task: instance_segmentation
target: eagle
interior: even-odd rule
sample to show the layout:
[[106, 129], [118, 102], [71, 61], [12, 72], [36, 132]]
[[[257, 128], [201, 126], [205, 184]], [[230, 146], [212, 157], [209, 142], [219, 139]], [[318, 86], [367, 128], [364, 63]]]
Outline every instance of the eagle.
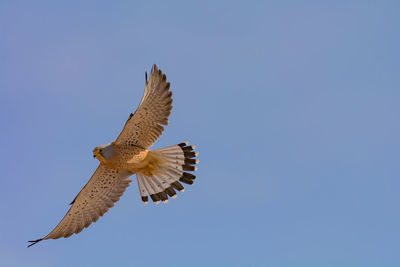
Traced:
[[131, 113], [116, 141], [93, 148], [93, 156], [101, 162], [87, 183], [71, 203], [71, 207], [56, 227], [44, 237], [30, 242], [29, 247], [43, 240], [51, 239], [66, 238], [79, 233], [101, 217], [118, 201], [132, 181], [130, 177], [135, 174], [142, 202], [146, 204], [149, 200], [149, 196], [155, 204], [168, 202], [168, 197], [176, 198], [177, 194], [175, 190], [183, 193], [184, 189], [181, 183], [192, 185], [196, 177], [191, 172], [196, 171], [198, 152], [194, 151], [195, 147], [185, 142], [159, 149], [148, 150], [164, 131], [164, 126], [168, 125], [168, 119], [172, 109], [172, 93], [165, 74], [153, 64], [149, 80], [145, 71], [145, 88], [143, 97], [135, 113]]

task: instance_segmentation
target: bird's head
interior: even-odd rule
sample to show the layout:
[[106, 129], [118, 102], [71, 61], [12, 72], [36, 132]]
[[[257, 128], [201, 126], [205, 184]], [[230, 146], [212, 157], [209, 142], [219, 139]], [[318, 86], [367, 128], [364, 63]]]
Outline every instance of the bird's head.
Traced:
[[112, 143], [110, 143], [108, 144], [99, 146], [94, 148], [93, 151], [93, 157], [94, 157], [103, 162], [103, 161], [107, 160], [112, 157], [113, 149]]
[[93, 150], [93, 157], [96, 158], [96, 157], [101, 156], [102, 149], [98, 147], [95, 147]]

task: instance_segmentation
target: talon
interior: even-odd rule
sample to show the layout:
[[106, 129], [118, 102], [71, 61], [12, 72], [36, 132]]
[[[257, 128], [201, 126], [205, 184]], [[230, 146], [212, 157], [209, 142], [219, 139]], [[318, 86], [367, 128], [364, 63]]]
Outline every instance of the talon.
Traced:
[[155, 168], [155, 166], [151, 163], [149, 163], [148, 166], [151, 170], [154, 170]]

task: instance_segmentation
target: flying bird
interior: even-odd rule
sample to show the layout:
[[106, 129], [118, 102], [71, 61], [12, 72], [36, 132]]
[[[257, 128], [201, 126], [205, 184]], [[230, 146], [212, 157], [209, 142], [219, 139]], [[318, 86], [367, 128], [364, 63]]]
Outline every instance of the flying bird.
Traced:
[[168, 125], [168, 120], [172, 107], [172, 93], [165, 74], [155, 65], [153, 65], [149, 80], [145, 72], [145, 91], [139, 106], [134, 114], [131, 113], [122, 131], [115, 141], [94, 148], [93, 155], [100, 163], [93, 175], [71, 203], [71, 207], [59, 224], [45, 237], [31, 241], [29, 247], [43, 240], [51, 239], [68, 238], [73, 234], [77, 234], [104, 215], [121, 197], [131, 182], [130, 176], [135, 174], [142, 202], [146, 204], [150, 197], [157, 205], [160, 201], [167, 203], [168, 197], [177, 198], [176, 190], [181, 192], [185, 190], [181, 183], [192, 184], [196, 176], [188, 172], [197, 170], [196, 166], [198, 153], [194, 151], [195, 147], [186, 142], [156, 150], [148, 150], [164, 131], [163, 125]]

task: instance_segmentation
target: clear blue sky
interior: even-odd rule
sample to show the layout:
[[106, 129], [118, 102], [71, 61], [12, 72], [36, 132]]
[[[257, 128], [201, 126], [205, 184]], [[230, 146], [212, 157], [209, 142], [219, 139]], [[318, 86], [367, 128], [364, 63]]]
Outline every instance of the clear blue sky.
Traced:
[[[398, 1], [203, 1], [193, 3], [165, 1], [0, 1], [0, 162], [0, 266], [133, 266], [242, 265], [264, 266], [400, 266], [400, 193], [400, 104], [400, 5]], [[116, 139], [130, 112], [136, 109], [144, 90], [144, 73], [154, 62], [167, 74], [174, 96], [174, 106], [166, 132], [154, 146], [158, 148], [188, 140], [198, 147], [200, 163], [196, 183], [166, 205], [142, 205], [135, 181], [116, 205], [96, 223], [78, 235], [69, 238], [42, 242], [28, 249], [26, 241], [43, 237], [58, 223], [68, 209], [68, 204], [88, 180], [98, 163], [92, 156], [92, 148]]]

